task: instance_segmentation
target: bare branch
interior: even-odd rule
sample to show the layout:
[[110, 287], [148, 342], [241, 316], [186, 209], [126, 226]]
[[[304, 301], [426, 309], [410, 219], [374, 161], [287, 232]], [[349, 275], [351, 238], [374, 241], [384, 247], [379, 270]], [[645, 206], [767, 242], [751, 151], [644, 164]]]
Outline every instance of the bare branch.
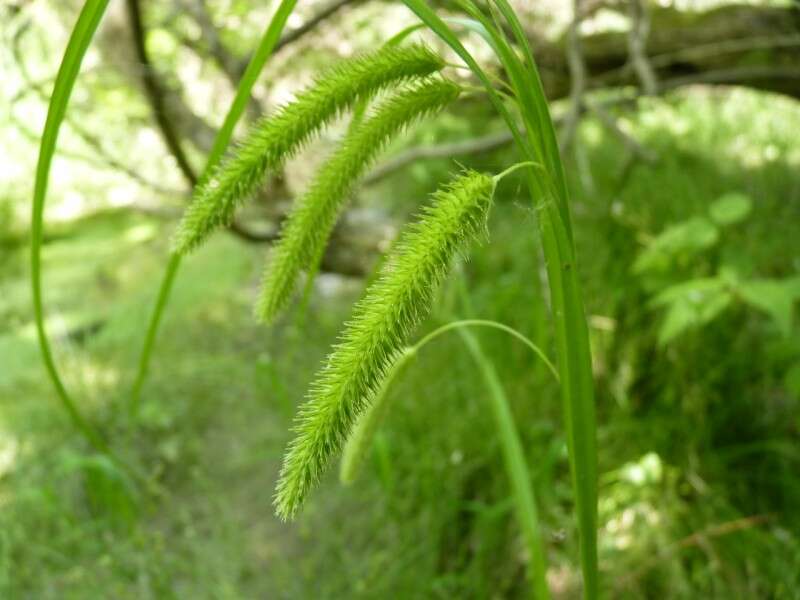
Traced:
[[573, 0], [573, 18], [567, 34], [567, 44], [566, 51], [571, 80], [570, 101], [570, 110], [565, 120], [561, 135], [562, 151], [566, 151], [570, 146], [574, 138], [581, 115], [584, 94], [586, 87], [586, 68], [582, 52], [580, 36], [580, 25], [582, 18], [582, 0]]
[[642, 145], [634, 138], [619, 127], [616, 119], [601, 105], [596, 104], [591, 107], [592, 112], [596, 115], [603, 125], [617, 137], [631, 154], [639, 158], [648, 163], [652, 163], [658, 161], [658, 156], [656, 153]]
[[630, 57], [630, 61], [644, 91], [648, 95], [653, 95], [657, 93], [658, 87], [655, 73], [647, 58], [647, 40], [650, 29], [650, 19], [644, 0], [629, 0], [629, 13], [631, 20], [631, 26], [628, 36], [628, 46]]
[[[175, 158], [180, 169], [190, 188], [194, 187], [198, 180], [198, 176], [189, 163], [182, 149], [177, 132], [173, 127], [165, 112], [165, 93], [160, 80], [150, 60], [145, 43], [145, 33], [139, 0], [126, 0], [130, 20], [134, 36], [134, 44], [138, 59], [141, 64], [143, 81], [155, 118], [170, 152]], [[241, 225], [234, 222], [227, 229], [239, 237], [248, 241], [270, 241], [274, 239], [273, 235], [264, 235], [249, 231]]]
[[142, 82], [153, 110], [153, 115], [159, 127], [167, 147], [176, 160], [178, 167], [192, 188], [197, 182], [197, 176], [189, 162], [182, 148], [179, 137], [166, 113], [165, 106], [165, 94], [155, 70], [150, 60], [146, 47], [140, 0], [126, 0], [126, 4], [133, 36], [134, 49], [141, 68]]
[[457, 156], [488, 152], [510, 144], [513, 139], [509, 132], [504, 131], [499, 133], [495, 133], [469, 140], [459, 142], [428, 146], [415, 147], [400, 153], [377, 167], [363, 179], [363, 185], [372, 185], [414, 162], [423, 159], [430, 159], [449, 158]]
[[315, 15], [299, 27], [285, 33], [278, 42], [275, 49], [276, 51], [295, 42], [318, 26], [348, 4], [353, 4], [364, 0], [333, 0]]

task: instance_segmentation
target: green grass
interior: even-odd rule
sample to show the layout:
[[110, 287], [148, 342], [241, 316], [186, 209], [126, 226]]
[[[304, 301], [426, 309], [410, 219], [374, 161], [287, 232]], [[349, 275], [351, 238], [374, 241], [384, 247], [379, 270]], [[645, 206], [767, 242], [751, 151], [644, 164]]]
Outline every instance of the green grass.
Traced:
[[[51, 599], [118, 598], [387, 597], [526, 597], [527, 553], [515, 519], [494, 425], [487, 417], [480, 375], [457, 336], [442, 336], [396, 384], [393, 412], [380, 431], [357, 487], [341, 488], [331, 476], [294, 526], [282, 526], [272, 517], [269, 502], [293, 410], [360, 291], [355, 284], [336, 297], [313, 295], [305, 330], [286, 322], [275, 330], [253, 325], [250, 315], [263, 253], [221, 235], [189, 262], [176, 281], [172, 304], [165, 314], [162, 344], [142, 405], [143, 437], [128, 449], [132, 459], [151, 466], [170, 491], [156, 506], [148, 507], [132, 535], [106, 532], [103, 516], [91, 513], [79, 477], [62, 466], [72, 452], [91, 454], [61, 413], [53, 410], [51, 389], [35, 362], [13, 372], [0, 392], [1, 451], [16, 444], [16, 459], [0, 480], [3, 538], [0, 596]], [[615, 183], [625, 151], [590, 120], [582, 129], [597, 191], [586, 197], [577, 180], [569, 181], [578, 206], [575, 229], [590, 314], [617, 319], [617, 331], [592, 328], [600, 413], [600, 557], [608, 593], [621, 598], [796, 597], [800, 540], [795, 507], [800, 501], [794, 440], [798, 399], [790, 396], [781, 379], [800, 354], [791, 344], [768, 339], [767, 321], [752, 313], [737, 313], [673, 351], [652, 353], [658, 323], [646, 313], [636, 317], [640, 297], [629, 276], [641, 231], [659, 231], [667, 222], [685, 219], [724, 190], [740, 187], [758, 201], [749, 224], [736, 233], [735, 242], [753, 255], [754, 268], [783, 276], [800, 250], [789, 232], [798, 197], [793, 164], [782, 159], [749, 168], [740, 160], [719, 166], [712, 158], [739, 149], [740, 137], [792, 150], [791, 123], [800, 124], [800, 111], [783, 100], [739, 92], [726, 102], [688, 92], [648, 107], [633, 125], [664, 157], [659, 165], [638, 167], [620, 194]], [[502, 380], [532, 473], [553, 595], [573, 597], [580, 591], [566, 448], [556, 385], [531, 372], [531, 352], [502, 333], [480, 332], [481, 345]], [[106, 365], [124, 383], [134, 376], [135, 339], [169, 235], [166, 227], [149, 238], [98, 261], [76, 286], [114, 310], [107, 326], [76, 348], [64, 366], [67, 382], [80, 381], [81, 365]], [[540, 269], [533, 238], [515, 233], [536, 217], [519, 196], [523, 181], [517, 172], [499, 190], [489, 229], [494, 242], [478, 247], [464, 267], [474, 310], [537, 338], [536, 292], [529, 274]], [[44, 267], [56, 280], [78, 260], [89, 259], [93, 243], [112, 245], [141, 223], [121, 214], [74, 224], [44, 245]], [[87, 414], [110, 427], [116, 422], [112, 406], [126, 397], [91, 379], [84, 381]], [[770, 513], [771, 522], [707, 539], [707, 546], [673, 547], [680, 540], [720, 523]], [[81, 313], [83, 297], [60, 287], [48, 297], [65, 314]], [[36, 347], [23, 321], [6, 331], [4, 341]], [[397, 175], [419, 198], [435, 184], [426, 176]], [[494, 170], [509, 161], [503, 153], [477, 158], [471, 167]], [[767, 106], [781, 131], [747, 119]], [[29, 320], [23, 292], [3, 310]], [[24, 286], [24, 268], [4, 279], [4, 290]], [[677, 138], [671, 130], [680, 121], [694, 133], [695, 139]], [[450, 287], [441, 294], [442, 311], [452, 311]], [[442, 427], [432, 430], [429, 413], [433, 405]], [[553, 352], [550, 336], [536, 343]], [[649, 453], [657, 454], [660, 467], [650, 467]], [[102, 273], [116, 273], [111, 289]], [[637, 464], [649, 475], [633, 479]], [[708, 551], [720, 560], [713, 568]]]
[[[142, 517], [126, 530], [119, 525], [121, 492], [91, 478], [97, 455], [63, 415], [51, 409], [52, 389], [35, 363], [35, 325], [45, 332], [40, 295], [36, 323], [30, 321], [16, 250], [11, 255], [0, 306], [9, 324], [0, 338], [4, 374], [0, 381], [0, 506], [0, 597], [119, 598], [381, 597], [524, 597], [530, 556], [514, 519], [499, 441], [477, 392], [485, 382], [458, 341], [444, 338], [397, 387], [402, 404], [378, 435], [360, 486], [343, 490], [328, 478], [295, 527], [282, 526], [270, 515], [269, 499], [294, 407], [348, 312], [355, 289], [333, 299], [313, 296], [306, 327], [283, 323], [275, 331], [251, 324], [249, 317], [261, 255], [226, 238], [218, 238], [176, 277], [157, 359], [141, 399], [140, 436], [125, 439], [125, 383], [136, 378], [134, 345], [166, 241], [166, 230], [126, 236], [145, 223], [118, 214], [72, 225], [49, 240], [34, 218], [35, 274], [47, 267], [47, 304], [78, 329], [99, 315], [105, 325], [85, 338], [54, 336], [53, 348], [84, 417], [110, 433], [116, 454], [149, 472], [166, 494], [139, 506]], [[661, 158], [655, 165], [637, 165], [619, 187], [625, 151], [590, 118], [581, 130], [596, 188], [590, 196], [573, 177], [567, 180], [574, 203], [574, 227], [519, 236], [521, 222], [534, 230], [542, 211], [521, 205], [526, 178], [516, 172], [489, 225], [495, 242], [480, 248], [464, 268], [476, 313], [513, 325], [549, 351], [560, 349], [559, 367], [570, 350], [543, 331], [538, 242], [560, 251], [574, 241], [580, 261], [569, 265], [586, 292], [600, 416], [600, 556], [605, 594], [619, 598], [797, 597], [800, 556], [796, 442], [800, 399], [786, 376], [800, 363], [798, 338], [778, 339], [764, 317], [735, 309], [724, 318], [660, 350], [656, 344], [658, 319], [646, 309], [645, 290], [629, 271], [643, 238], [702, 211], [719, 194], [740, 189], [756, 200], [751, 219], [731, 232], [728, 249], [689, 266], [694, 276], [730, 261], [751, 273], [780, 277], [797, 273], [798, 161], [793, 133], [800, 124], [797, 108], [782, 99], [739, 92], [725, 99], [693, 91], [664, 100], [649, 100], [629, 125]], [[586, 539], [576, 535], [569, 471], [576, 474], [574, 432], [561, 427], [557, 387], [543, 377], [526, 349], [487, 331], [480, 343], [502, 381], [532, 474], [553, 595], [573, 597], [581, 591], [578, 560], [581, 545], [586, 582]], [[440, 162], [385, 183], [420, 198], [427, 191]], [[475, 159], [475, 168], [497, 170], [515, 160], [506, 152]], [[40, 177], [34, 208], [42, 215], [44, 196]], [[440, 320], [455, 291], [444, 289]], [[431, 429], [432, 405], [443, 427]], [[120, 251], [99, 257], [97, 246]], [[725, 532], [725, 525], [739, 522], [746, 526]], [[103, 307], [87, 312], [86, 300]]]
[[406, 0], [407, 5], [462, 58], [484, 85], [493, 104], [514, 136], [519, 153], [527, 161], [545, 166], [543, 170], [525, 168], [526, 182], [533, 206], [539, 209], [538, 220], [548, 277], [552, 315], [555, 324], [560, 382], [564, 407], [564, 421], [568, 434], [570, 465], [575, 498], [585, 598], [596, 598], [599, 592], [597, 556], [597, 459], [595, 411], [590, 348], [574, 247], [567, 186], [547, 102], [527, 38], [514, 12], [505, 0], [498, 0], [489, 7], [502, 14], [505, 25], [513, 31], [513, 39], [523, 51], [521, 59], [501, 30], [498, 15], [492, 14], [497, 24], [470, 2], [463, 2], [466, 11], [479, 23], [478, 27], [508, 74], [514, 93], [514, 103], [525, 126], [525, 137], [518, 131], [516, 122], [499, 97], [486, 75], [458, 40], [448, 25], [432, 12], [426, 4], [417, 0]]

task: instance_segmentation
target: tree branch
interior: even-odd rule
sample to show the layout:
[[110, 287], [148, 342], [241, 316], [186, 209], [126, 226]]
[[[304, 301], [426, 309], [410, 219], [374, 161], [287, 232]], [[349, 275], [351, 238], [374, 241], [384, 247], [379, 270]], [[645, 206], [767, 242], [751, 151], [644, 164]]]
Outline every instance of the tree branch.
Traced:
[[513, 139], [509, 132], [504, 131], [464, 141], [437, 145], [423, 146], [412, 148], [398, 154], [394, 157], [381, 164], [370, 172], [362, 181], [363, 185], [372, 185], [411, 164], [422, 159], [431, 159], [450, 158], [455, 156], [475, 154], [488, 152], [510, 144]]
[[[161, 131], [168, 149], [175, 158], [179, 168], [190, 187], [194, 187], [198, 180], [198, 176], [189, 163], [181, 146], [177, 131], [173, 127], [165, 112], [165, 93], [157, 74], [151, 62], [145, 43], [145, 33], [139, 0], [126, 0], [131, 25], [133, 33], [135, 50], [140, 64], [143, 83], [157, 123]], [[272, 234], [264, 235], [250, 231], [234, 221], [227, 229], [242, 239], [253, 242], [272, 241], [276, 237]]]
[[153, 110], [153, 115], [163, 136], [166, 146], [175, 159], [180, 170], [191, 188], [197, 183], [197, 176], [189, 162], [182, 148], [179, 137], [167, 116], [165, 108], [165, 93], [147, 52], [140, 0], [126, 0], [126, 4], [134, 41], [134, 48], [141, 71], [141, 76], [145, 91]]
[[650, 18], [644, 0], [629, 0], [629, 14], [631, 21], [631, 25], [628, 35], [628, 49], [630, 57], [630, 62], [639, 80], [641, 86], [646, 95], [656, 95], [658, 87], [654, 71], [647, 58], [647, 40], [650, 30]]

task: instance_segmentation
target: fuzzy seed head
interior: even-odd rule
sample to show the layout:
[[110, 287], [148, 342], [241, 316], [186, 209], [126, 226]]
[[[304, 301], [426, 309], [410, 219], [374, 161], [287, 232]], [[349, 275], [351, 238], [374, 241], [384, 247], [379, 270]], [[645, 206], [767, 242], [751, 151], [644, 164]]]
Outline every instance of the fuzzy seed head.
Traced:
[[404, 47], [389, 47], [342, 62], [317, 79], [313, 85], [298, 95], [295, 100], [257, 122], [230, 156], [214, 169], [195, 188], [192, 201], [173, 238], [173, 252], [185, 254], [199, 245], [217, 228], [230, 222], [238, 205], [251, 196], [263, 182], [268, 172], [277, 168], [300, 149], [321, 127], [360, 101], [367, 99], [386, 87], [433, 74], [445, 67], [442, 59], [424, 45], [417, 44]]
[[416, 354], [416, 348], [407, 348], [399, 354], [397, 359], [387, 370], [385, 377], [374, 395], [368, 400], [366, 408], [353, 427], [342, 452], [340, 471], [340, 481], [345, 485], [349, 485], [355, 481], [365, 462], [377, 431], [384, 419], [390, 405], [390, 395], [389, 390], [392, 381]]
[[356, 305], [352, 319], [311, 387], [308, 400], [299, 410], [294, 429], [296, 436], [287, 449], [275, 497], [276, 512], [283, 520], [292, 518], [320, 478], [331, 457], [339, 451], [355, 422], [381, 387], [392, 364], [396, 362], [411, 331], [429, 312], [435, 290], [444, 278], [452, 258], [485, 229], [495, 183], [491, 177], [472, 171], [467, 171], [450, 184], [435, 193], [432, 205], [424, 209], [417, 223], [410, 225], [363, 300]]
[[434, 78], [423, 81], [396, 93], [384, 101], [358, 126], [347, 136], [339, 148], [322, 167], [306, 192], [299, 200], [284, 224], [279, 241], [274, 248], [263, 278], [261, 291], [256, 308], [256, 315], [261, 320], [269, 322], [273, 320], [289, 299], [301, 270], [311, 270], [321, 256], [335, 224], [354, 187], [386, 144], [416, 120], [440, 111], [458, 97], [461, 87], [444, 79]]

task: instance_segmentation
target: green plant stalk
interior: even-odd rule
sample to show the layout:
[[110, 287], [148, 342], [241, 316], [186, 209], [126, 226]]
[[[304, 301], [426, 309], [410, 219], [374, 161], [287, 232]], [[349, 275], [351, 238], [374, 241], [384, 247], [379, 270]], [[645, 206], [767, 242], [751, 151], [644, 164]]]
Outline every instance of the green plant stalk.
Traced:
[[82, 414], [63, 383], [53, 356], [45, 325], [42, 292], [41, 254], [44, 226], [44, 209], [50, 169], [61, 124], [64, 118], [71, 93], [80, 70], [80, 65], [108, 4], [107, 0], [91, 1], [86, 2], [73, 29], [55, 81], [41, 142], [36, 171], [31, 222], [31, 275], [33, 308], [38, 342], [47, 374], [53, 384], [59, 399], [72, 424], [93, 448], [106, 456], [143, 486], [157, 490], [157, 486], [147, 477], [115, 454], [106, 441]]
[[505, 0], [493, 0], [511, 28], [517, 43], [523, 50], [525, 62], [520, 59], [494, 25], [468, 0], [463, 3], [470, 14], [480, 22], [511, 80], [525, 128], [524, 136], [484, 72], [448, 26], [423, 0], [404, 0], [405, 4], [458, 54], [480, 79], [496, 109], [504, 119], [525, 159], [547, 165], [547, 177], [537, 177], [528, 169], [526, 179], [537, 214], [549, 280], [552, 311], [555, 324], [562, 396], [580, 543], [580, 556], [584, 583], [583, 596], [588, 599], [598, 598], [599, 589], [597, 557], [597, 458], [595, 412], [588, 332], [580, 287], [577, 277], [567, 193], [563, 170], [547, 103], [528, 42], [513, 11]]
[[[235, 126], [243, 113], [257, 79], [279, 40], [286, 23], [298, 0], [283, 0], [265, 31], [239, 83], [235, 97], [229, 109], [222, 126], [215, 139], [200, 180], [204, 180], [207, 175], [220, 161], [231, 140]], [[181, 256], [174, 253], [170, 257], [159, 290], [156, 303], [150, 317], [138, 363], [137, 372], [131, 389], [130, 400], [130, 413], [134, 418], [138, 413], [142, 386], [146, 378], [154, 345], [173, 284], [181, 263]]]
[[468, 349], [481, 370], [490, 398], [490, 405], [501, 443], [506, 471], [512, 486], [517, 515], [530, 555], [529, 574], [536, 598], [550, 598], [546, 580], [546, 560], [530, 473], [507, 399], [496, 372], [475, 338], [464, 330], [470, 327], [483, 327], [494, 328], [513, 336], [530, 348], [542, 360], [558, 382], [558, 374], [542, 350], [526, 337], [511, 327], [493, 321], [474, 319], [467, 319], [447, 323], [425, 336], [413, 346], [403, 351], [387, 373], [386, 377], [367, 410], [363, 413], [348, 439], [343, 452], [340, 470], [340, 481], [347, 486], [356, 479], [365, 460], [378, 428], [383, 421], [390, 405], [388, 392], [393, 382], [406, 366], [426, 344], [448, 331], [458, 330]]
[[388, 369], [387, 374], [371, 401], [369, 406], [360, 417], [348, 438], [343, 451], [340, 472], [340, 481], [344, 484], [349, 484], [355, 481], [362, 466], [377, 430], [388, 410], [388, 392], [393, 382], [409, 361], [426, 345], [443, 334], [456, 329], [474, 327], [490, 328], [505, 332], [524, 344], [538, 357], [558, 382], [559, 378], [558, 372], [542, 350], [528, 338], [513, 328], [495, 321], [477, 319], [456, 320], [444, 324], [422, 338], [417, 343], [401, 352], [392, 366]]
[[529, 574], [531, 578], [534, 591], [534, 597], [543, 600], [550, 598], [546, 577], [547, 566], [536, 504], [531, 484], [530, 472], [505, 391], [494, 367], [483, 351], [473, 334], [464, 328], [459, 328], [458, 333], [478, 366], [485, 383], [501, 446], [507, 473], [512, 486], [517, 514], [530, 555]]
[[100, 435], [83, 416], [68, 392], [59, 374], [52, 352], [44, 320], [41, 266], [41, 249], [43, 241], [44, 211], [50, 169], [60, 128], [64, 118], [70, 96], [79, 72], [82, 61], [107, 6], [109, 0], [87, 0], [72, 32], [55, 81], [41, 142], [36, 172], [31, 221], [31, 276], [33, 311], [39, 346], [47, 373], [55, 388], [57, 395], [76, 429], [99, 451], [107, 453], [109, 448]]
[[459, 329], [465, 327], [477, 327], [492, 328], [507, 333], [521, 342], [529, 348], [542, 362], [553, 376], [557, 383], [559, 380], [559, 376], [558, 372], [553, 364], [548, 358], [541, 348], [525, 336], [515, 329], [504, 324], [495, 321], [479, 319], [464, 319], [450, 322], [438, 328], [421, 339], [414, 347], [417, 351], [426, 344], [442, 334], [454, 329]]

